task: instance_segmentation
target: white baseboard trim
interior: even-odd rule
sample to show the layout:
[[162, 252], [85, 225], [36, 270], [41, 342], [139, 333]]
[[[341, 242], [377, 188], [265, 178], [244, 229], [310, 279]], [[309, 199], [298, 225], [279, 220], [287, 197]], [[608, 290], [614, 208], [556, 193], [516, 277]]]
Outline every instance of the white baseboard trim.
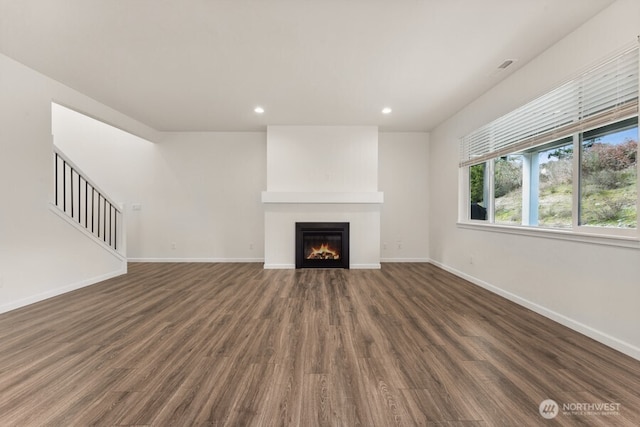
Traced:
[[129, 258], [127, 262], [136, 263], [141, 262], [150, 263], [260, 263], [264, 262], [264, 258]]
[[372, 264], [352, 264], [350, 265], [350, 269], [381, 269], [381, 267], [380, 263], [374, 263]]
[[383, 263], [428, 263], [430, 262], [429, 258], [382, 258], [381, 261]]
[[501, 296], [513, 302], [582, 334], [623, 353], [637, 360], [640, 360], [640, 348], [568, 317], [500, 288], [446, 265], [434, 260], [429, 260], [430, 263], [466, 280], [491, 292]]
[[4, 313], [13, 310], [35, 303], [72, 291], [98, 283], [127, 273], [127, 267], [125, 263], [123, 268], [106, 274], [83, 280], [77, 282], [72, 284], [24, 298], [19, 300], [0, 305], [0, 313]]
[[271, 264], [265, 263], [264, 265], [264, 269], [295, 269], [295, 264]]

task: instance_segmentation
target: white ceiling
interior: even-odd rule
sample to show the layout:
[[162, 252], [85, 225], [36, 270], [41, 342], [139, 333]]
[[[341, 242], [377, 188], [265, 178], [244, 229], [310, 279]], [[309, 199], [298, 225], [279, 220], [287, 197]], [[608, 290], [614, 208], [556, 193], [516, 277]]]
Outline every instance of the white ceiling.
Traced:
[[[0, 0], [0, 52], [160, 131], [225, 131], [264, 130], [266, 125], [377, 125], [388, 131], [428, 131], [613, 2], [609, 0]], [[498, 66], [507, 59], [518, 60], [504, 72], [497, 72]], [[262, 116], [252, 112], [258, 104], [267, 110]], [[384, 105], [394, 109], [391, 115], [380, 114]]]

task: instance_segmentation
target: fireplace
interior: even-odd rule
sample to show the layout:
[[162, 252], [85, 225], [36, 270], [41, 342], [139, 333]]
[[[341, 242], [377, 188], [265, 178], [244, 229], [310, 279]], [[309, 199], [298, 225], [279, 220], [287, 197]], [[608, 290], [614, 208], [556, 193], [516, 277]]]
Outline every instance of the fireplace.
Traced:
[[296, 268], [349, 268], [349, 223], [339, 222], [296, 222], [296, 249]]

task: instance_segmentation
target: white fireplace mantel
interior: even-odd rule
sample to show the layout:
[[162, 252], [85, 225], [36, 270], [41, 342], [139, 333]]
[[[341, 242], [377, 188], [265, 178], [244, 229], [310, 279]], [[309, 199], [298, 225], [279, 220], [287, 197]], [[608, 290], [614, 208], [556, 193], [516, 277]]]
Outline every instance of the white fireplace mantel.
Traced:
[[300, 204], [382, 204], [384, 201], [384, 192], [284, 192], [262, 191], [262, 203]]

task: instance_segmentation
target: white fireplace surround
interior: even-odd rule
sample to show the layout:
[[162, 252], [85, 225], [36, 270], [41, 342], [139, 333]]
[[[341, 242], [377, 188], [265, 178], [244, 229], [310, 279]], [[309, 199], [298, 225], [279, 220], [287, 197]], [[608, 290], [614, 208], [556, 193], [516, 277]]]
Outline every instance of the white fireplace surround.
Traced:
[[350, 268], [380, 268], [380, 212], [385, 196], [377, 189], [378, 171], [378, 129], [374, 126], [269, 126], [267, 132], [267, 188], [261, 195], [265, 213], [265, 268], [295, 268], [295, 222], [348, 222], [350, 226]]
[[295, 269], [295, 222], [348, 222], [350, 226], [350, 269], [375, 269], [380, 268], [380, 204], [330, 204], [303, 203], [299, 204], [287, 204], [280, 203], [265, 205], [265, 269]]

